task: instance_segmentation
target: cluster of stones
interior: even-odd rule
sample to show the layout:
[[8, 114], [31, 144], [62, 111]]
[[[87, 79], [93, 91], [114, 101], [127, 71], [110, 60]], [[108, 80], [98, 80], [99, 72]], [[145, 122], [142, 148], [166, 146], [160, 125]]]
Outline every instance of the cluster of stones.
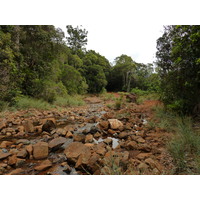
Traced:
[[[45, 112], [34, 111], [34, 115], [29, 117], [24, 118], [25, 112], [17, 115], [3, 119], [0, 123], [0, 174], [60, 174], [60, 170], [65, 174], [74, 174], [74, 168], [77, 174], [112, 174], [116, 167], [124, 174], [159, 174], [163, 173], [166, 155], [163, 146], [164, 142], [162, 138], [158, 136], [158, 133], [145, 127], [140, 113], [135, 110], [130, 111], [131, 116], [116, 119], [114, 114], [110, 112], [98, 117], [89, 113], [87, 109], [74, 109], [73, 112], [69, 111], [61, 112], [43, 111]], [[113, 142], [112, 138], [118, 138], [118, 146], [114, 148], [112, 144]], [[104, 110], [109, 111], [106, 107], [98, 108], [97, 112]], [[128, 112], [121, 110], [118, 114], [125, 114], [122, 112]], [[101, 138], [101, 142], [94, 142]], [[86, 125], [91, 124], [91, 126]]]

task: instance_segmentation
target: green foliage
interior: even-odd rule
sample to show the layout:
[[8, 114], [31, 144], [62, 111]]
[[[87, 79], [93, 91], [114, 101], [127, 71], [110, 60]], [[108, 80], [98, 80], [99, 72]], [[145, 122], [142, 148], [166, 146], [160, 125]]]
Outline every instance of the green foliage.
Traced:
[[75, 54], [76, 52], [77, 54], [77, 51], [82, 49], [87, 43], [87, 37], [88, 31], [87, 31], [84, 29], [79, 28], [78, 26], [75, 28], [74, 29], [71, 25], [67, 25], [69, 26], [66, 26], [68, 34], [69, 34], [69, 37], [67, 37], [68, 44]]
[[31, 98], [29, 97], [24, 96], [16, 98], [16, 102], [15, 106], [16, 108], [21, 110], [33, 108], [43, 110], [47, 110], [52, 108], [53, 106], [50, 104], [42, 100], [38, 99]]
[[167, 106], [181, 113], [191, 113], [195, 110], [199, 112], [198, 109], [194, 109], [199, 106], [200, 102], [200, 63], [198, 62], [200, 53], [199, 43], [200, 41], [200, 26], [190, 26], [166, 26], [165, 31], [162, 37], [157, 40], [157, 62], [159, 75], [161, 78], [161, 95], [162, 99]]
[[85, 103], [81, 97], [81, 96], [78, 95], [72, 96], [67, 95], [63, 97], [57, 97], [55, 103], [54, 101], [54, 105], [62, 107], [76, 106], [80, 106], [85, 105]]
[[61, 76], [62, 81], [68, 92], [68, 94], [85, 94], [87, 90], [88, 86], [86, 83], [85, 79], [81, 76], [80, 72], [73, 67], [71, 66], [67, 66], [63, 68], [62, 77]]

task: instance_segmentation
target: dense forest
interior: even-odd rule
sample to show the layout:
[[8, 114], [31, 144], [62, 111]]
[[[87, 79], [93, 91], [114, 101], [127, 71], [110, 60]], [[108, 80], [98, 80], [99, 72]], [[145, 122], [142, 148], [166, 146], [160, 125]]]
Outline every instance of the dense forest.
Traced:
[[132, 88], [138, 88], [144, 90], [148, 90], [157, 91], [159, 84], [158, 74], [154, 72], [152, 64], [146, 64], [137, 63], [130, 57], [126, 55], [121, 55], [115, 59], [114, 64], [112, 64], [103, 56], [93, 50], [86, 50], [87, 40], [87, 31], [78, 27], [66, 26], [68, 35], [65, 39], [64, 33], [61, 29], [57, 29], [53, 26], [0, 26], [0, 67], [0, 74], [1, 80], [0, 87], [1, 95], [0, 100], [9, 102], [10, 104], [14, 104], [17, 97], [23, 95], [35, 98], [40, 98], [52, 103], [59, 96], [90, 93], [101, 93], [105, 91], [125, 91], [130, 92]]

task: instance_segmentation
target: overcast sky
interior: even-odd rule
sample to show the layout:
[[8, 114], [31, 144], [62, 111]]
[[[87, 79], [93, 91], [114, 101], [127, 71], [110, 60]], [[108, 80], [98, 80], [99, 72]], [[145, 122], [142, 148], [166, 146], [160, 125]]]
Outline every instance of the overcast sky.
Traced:
[[[131, 24], [127, 26], [118, 24], [119, 25], [113, 25], [104, 23], [106, 24], [92, 25], [82, 25], [88, 32], [88, 43], [87, 48], [88, 50], [92, 49], [104, 56], [111, 62], [113, 62], [115, 58], [123, 54], [125, 54], [132, 57], [133, 60], [140, 63], [151, 63], [155, 61], [156, 45], [156, 40], [162, 35], [163, 31], [163, 25], [152, 25], [145, 24], [137, 25]], [[59, 27], [66, 33], [66, 25], [56, 25], [54, 26]], [[76, 27], [76, 25], [73, 26]]]

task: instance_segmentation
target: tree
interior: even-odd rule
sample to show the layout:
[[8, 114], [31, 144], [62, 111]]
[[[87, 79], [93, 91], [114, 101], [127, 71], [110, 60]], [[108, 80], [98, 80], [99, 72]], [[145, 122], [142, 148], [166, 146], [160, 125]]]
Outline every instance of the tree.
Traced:
[[200, 26], [193, 26], [186, 25], [182, 26], [166, 26], [164, 32], [163, 36], [157, 40], [157, 62], [159, 74], [161, 78], [161, 87], [162, 91], [161, 95], [164, 102], [168, 107], [184, 113], [190, 113], [196, 110], [200, 109], [200, 57], [199, 59], [200, 51]]
[[88, 31], [85, 30], [87, 29], [82, 29], [77, 26], [78, 27], [74, 28], [70, 25], [66, 25], [67, 31], [69, 35], [70, 36], [65, 38], [67, 38], [67, 41], [69, 46], [76, 55], [78, 52], [78, 50], [83, 50], [84, 46], [87, 45], [87, 40], [88, 42], [87, 37]]

